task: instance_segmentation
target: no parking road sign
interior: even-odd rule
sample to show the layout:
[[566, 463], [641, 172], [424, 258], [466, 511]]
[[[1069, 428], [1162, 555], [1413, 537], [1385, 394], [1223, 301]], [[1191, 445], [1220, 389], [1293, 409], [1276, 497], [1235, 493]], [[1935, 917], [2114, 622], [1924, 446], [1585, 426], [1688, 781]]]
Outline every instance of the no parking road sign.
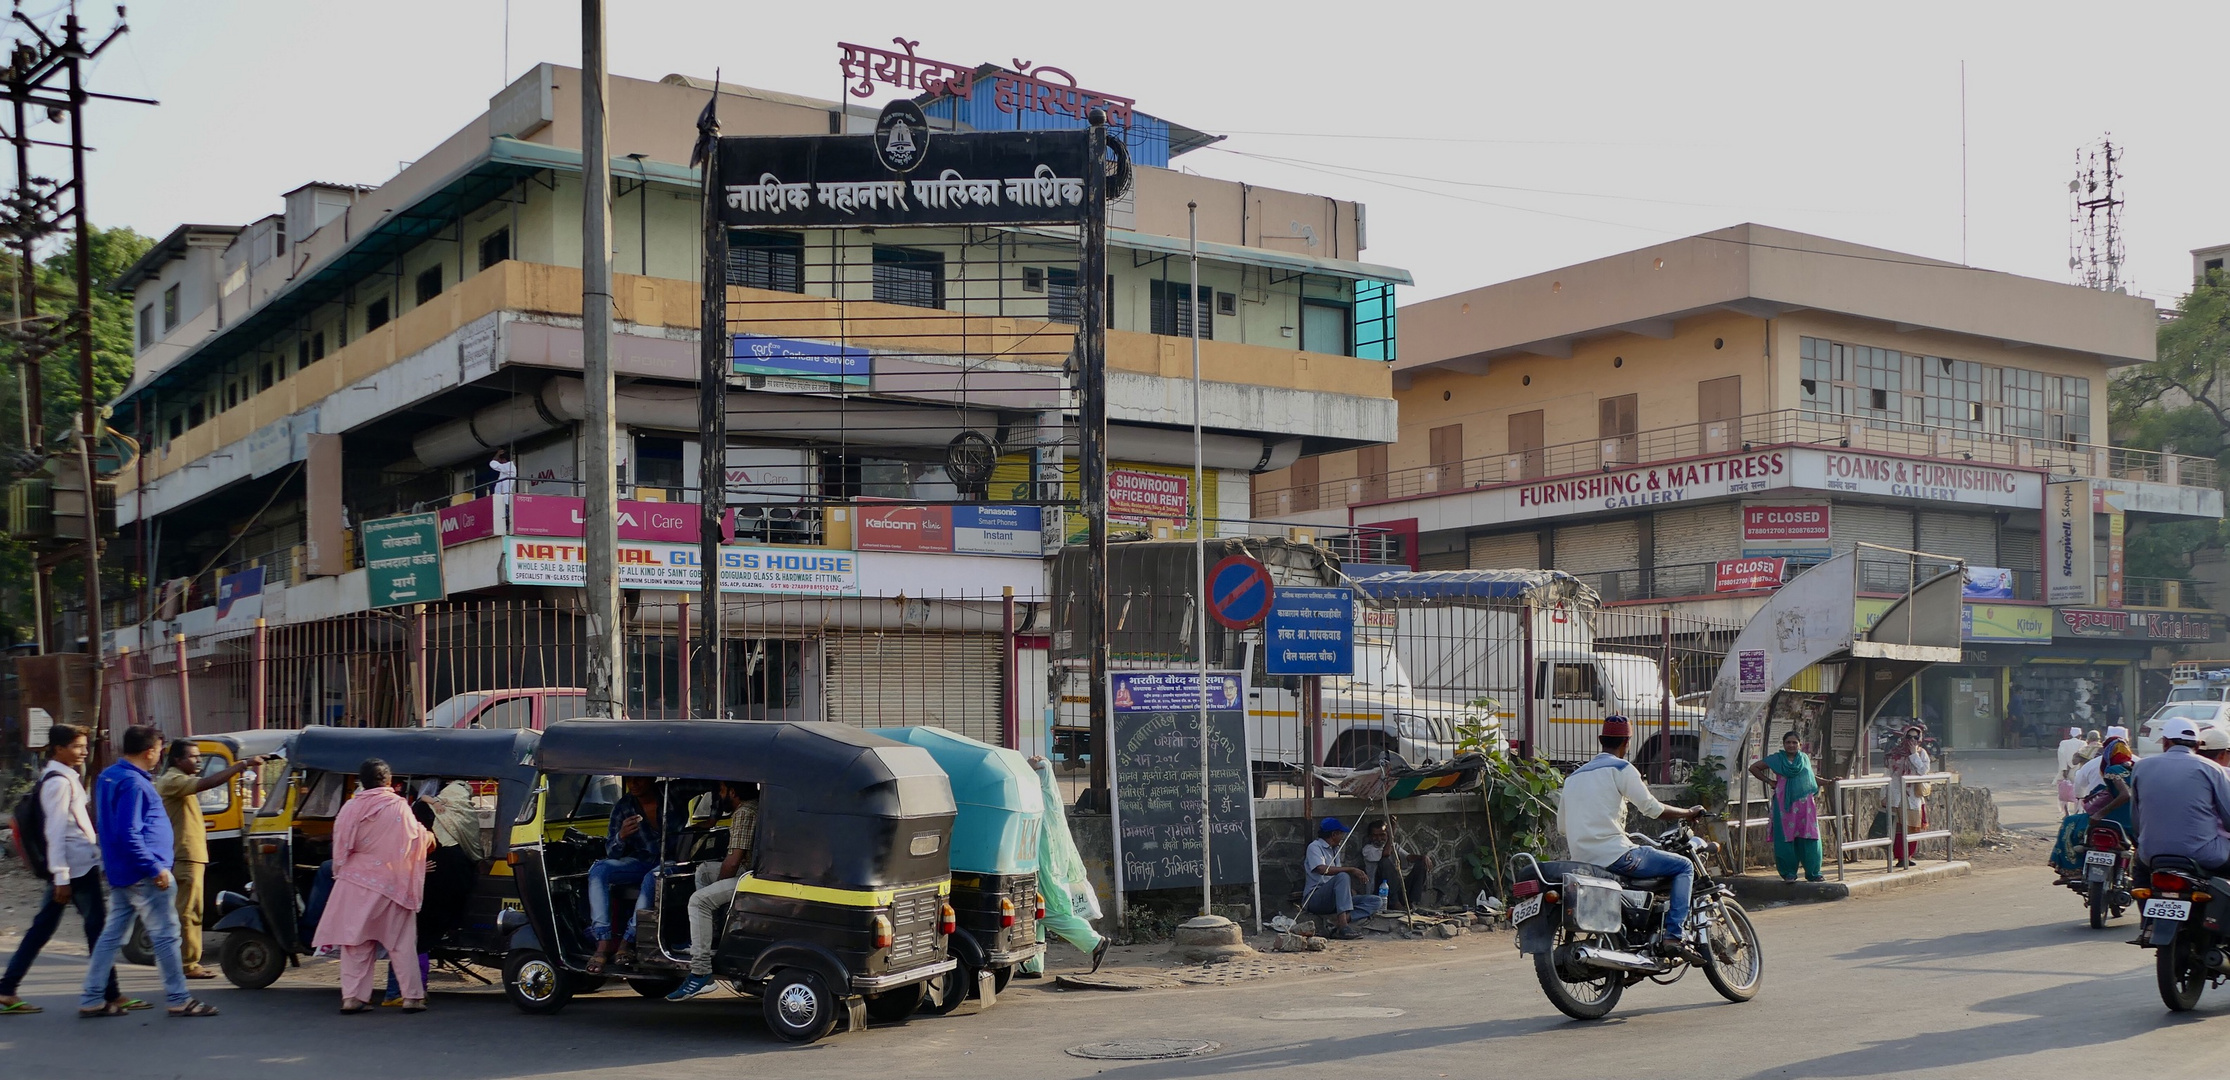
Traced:
[[1269, 610], [1273, 589], [1266, 566], [1253, 558], [1240, 553], [1223, 559], [1214, 566], [1207, 577], [1208, 611], [1218, 623], [1230, 629], [1245, 629], [1261, 623]]

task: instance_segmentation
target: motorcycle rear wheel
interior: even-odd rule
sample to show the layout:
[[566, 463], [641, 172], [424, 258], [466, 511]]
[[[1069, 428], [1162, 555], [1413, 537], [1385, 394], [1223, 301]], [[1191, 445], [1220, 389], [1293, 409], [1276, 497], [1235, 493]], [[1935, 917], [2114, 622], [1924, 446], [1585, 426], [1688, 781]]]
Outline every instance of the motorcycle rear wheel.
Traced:
[[1624, 981], [1616, 972], [1601, 972], [1601, 979], [1569, 983], [1557, 968], [1553, 950], [1534, 955], [1537, 978], [1545, 995], [1559, 1011], [1576, 1020], [1595, 1020], [1607, 1015], [1616, 1005], [1623, 993]]
[[[1706, 977], [1717, 992], [1731, 1002], [1745, 1002], [1755, 997], [1761, 988], [1764, 971], [1762, 947], [1754, 927], [1739, 904], [1731, 900], [1722, 900], [1713, 905], [1717, 910], [1711, 913], [1707, 926], [1709, 961], [1704, 967]], [[1722, 950], [1730, 956], [1723, 962], [1720, 957]]]
[[2095, 930], [2104, 928], [2106, 919], [2105, 884], [2100, 882], [2090, 882], [2088, 888], [2086, 900], [2088, 910], [2090, 927]]
[[2163, 1002], [2171, 1012], [2186, 1012], [2195, 1009], [2210, 978], [2193, 955], [2194, 950], [2183, 932], [2178, 932], [2174, 938], [2156, 949], [2156, 978]]

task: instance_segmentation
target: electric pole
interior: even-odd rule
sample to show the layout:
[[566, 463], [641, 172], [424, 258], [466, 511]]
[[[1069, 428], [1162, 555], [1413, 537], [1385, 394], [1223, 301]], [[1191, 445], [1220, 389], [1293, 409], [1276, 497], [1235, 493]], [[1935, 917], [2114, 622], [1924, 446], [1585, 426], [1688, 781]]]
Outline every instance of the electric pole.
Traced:
[[604, 52], [605, 19], [602, 0], [582, 0], [582, 78], [581, 82], [583, 195], [583, 373], [586, 390], [582, 462], [587, 481], [585, 514], [586, 674], [588, 707], [592, 716], [617, 718], [626, 715], [621, 666], [624, 629], [620, 622], [621, 601], [616, 566], [615, 388], [610, 351], [614, 302], [611, 291], [610, 161], [607, 147], [608, 83]]

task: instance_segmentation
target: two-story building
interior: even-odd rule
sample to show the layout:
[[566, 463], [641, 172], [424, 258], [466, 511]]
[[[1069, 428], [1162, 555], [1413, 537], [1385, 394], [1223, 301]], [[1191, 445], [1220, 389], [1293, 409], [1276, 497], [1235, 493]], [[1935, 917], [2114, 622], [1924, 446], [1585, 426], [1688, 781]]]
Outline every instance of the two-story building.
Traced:
[[[380, 185], [312, 184], [287, 193], [282, 212], [242, 227], [181, 226], [123, 278], [138, 313], [139, 367], [115, 414], [146, 448], [118, 501], [122, 539], [148, 573], [149, 597], [113, 612], [108, 647], [130, 656], [121, 710], [176, 711], [175, 666], [233, 675], [190, 682], [198, 728], [241, 726], [251, 719], [250, 650], [277, 655], [261, 705], [274, 724], [336, 718], [408, 723], [448, 696], [506, 685], [576, 685], [582, 489], [586, 469], [613, 467], [619, 480], [633, 711], [654, 716], [686, 708], [689, 609], [699, 492], [700, 177], [688, 163], [709, 81], [611, 79], [617, 461], [582, 461], [581, 172], [578, 71], [545, 63], [491, 99], [485, 112]], [[859, 362], [833, 378], [737, 358], [731, 377], [726, 467], [732, 548], [749, 553], [732, 612], [730, 711], [745, 716], [958, 724], [995, 738], [1001, 716], [1029, 737], [1044, 710], [1046, 556], [1081, 529], [1046, 484], [1065, 459], [1073, 495], [1075, 387], [1067, 370], [1078, 306], [1074, 235], [981, 227], [734, 232], [727, 270], [730, 334], [756, 341], [841, 343]], [[1122, 129], [1137, 173], [1129, 194], [1110, 204], [1108, 383], [1113, 515], [1118, 533], [1180, 535], [1196, 511], [1216, 533], [1246, 533], [1256, 475], [1313, 454], [1394, 439], [1392, 290], [1405, 272], [1364, 262], [1360, 204], [1183, 174], [1170, 161], [1209, 137], [1137, 110]], [[442, 605], [396, 604], [392, 578], [367, 580], [360, 535], [366, 521], [429, 509], [440, 514]], [[871, 132], [874, 107], [723, 86], [718, 111], [727, 135]], [[1205, 476], [1194, 484], [1189, 340], [1200, 324]], [[1187, 298], [1187, 203], [1199, 206], [1201, 281]], [[955, 472], [960, 447], [996, 461], [989, 481]], [[1001, 117], [1008, 127], [1066, 126], [1027, 110]], [[496, 452], [509, 454], [517, 479], [496, 484]]]
[[[1785, 576], [1864, 542], [1882, 547], [1862, 555], [1862, 589], [1892, 596], [1912, 580], [1911, 550], [1965, 560], [1971, 573], [1967, 664], [1928, 672], [1906, 714], [1941, 718], [1955, 746], [2000, 745], [2008, 711], [2061, 723], [2086, 699], [2096, 718], [2136, 708], [2140, 665], [2165, 666], [2168, 645], [2222, 638], [2221, 621], [2179, 583], [2126, 579], [2118, 556], [2124, 533], [2152, 522], [2223, 515], [2213, 461], [2116, 448], [2106, 443], [2107, 379], [2115, 369], [2152, 360], [2157, 320], [2152, 302], [1755, 225], [1741, 225], [1404, 307], [1395, 369], [1401, 436], [1397, 443], [1307, 458], [1257, 484], [1256, 517], [1386, 531], [1416, 568], [1558, 568], [1582, 577], [1611, 605], [1661, 605], [1700, 615], [1743, 620]], [[2046, 486], [2088, 480], [2092, 503], [2075, 509], [2084, 540], [2056, 561], [2088, 560], [2053, 579], [2061, 604], [2047, 603]]]

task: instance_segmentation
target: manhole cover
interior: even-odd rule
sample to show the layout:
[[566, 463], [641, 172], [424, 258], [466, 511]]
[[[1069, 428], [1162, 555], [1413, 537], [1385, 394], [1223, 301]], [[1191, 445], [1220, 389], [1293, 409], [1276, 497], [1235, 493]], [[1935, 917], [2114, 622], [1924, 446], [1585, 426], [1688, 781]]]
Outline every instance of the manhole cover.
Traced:
[[1074, 973], [1057, 976], [1056, 985], [1069, 989], [1124, 991], [1147, 989], [1163, 989], [1175, 987], [1179, 984], [1165, 972], [1125, 972], [1104, 971], [1096, 973]]
[[1070, 1056], [1099, 1060], [1149, 1060], [1183, 1058], [1203, 1055], [1220, 1049], [1219, 1043], [1203, 1040], [1148, 1038], [1137, 1038], [1094, 1043], [1068, 1048], [1065, 1052]]
[[1381, 1019], [1401, 1016], [1405, 1011], [1397, 1008], [1348, 1006], [1308, 1009], [1287, 1010], [1263, 1014], [1263, 1019], [1275, 1021], [1311, 1021], [1353, 1019]]
[[1173, 974], [1184, 983], [1195, 985], [1218, 985], [1287, 976], [1326, 973], [1335, 970], [1332, 965], [1297, 960], [1260, 957], [1232, 961], [1179, 970]]

